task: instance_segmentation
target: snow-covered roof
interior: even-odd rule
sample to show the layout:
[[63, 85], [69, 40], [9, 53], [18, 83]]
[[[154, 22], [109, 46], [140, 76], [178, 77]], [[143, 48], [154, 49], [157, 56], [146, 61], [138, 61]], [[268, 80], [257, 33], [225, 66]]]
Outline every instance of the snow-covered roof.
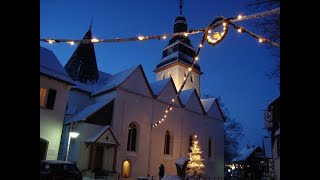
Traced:
[[40, 162], [44, 162], [50, 164], [75, 164], [73, 163], [68, 161], [56, 160], [43, 160]]
[[111, 98], [111, 99], [93, 104], [90, 105], [86, 107], [71, 118], [67, 120], [66, 120], [64, 124], [68, 124], [69, 123], [78, 121], [82, 121], [86, 120], [89, 116], [93, 114], [106, 105], [111, 102], [115, 98]]
[[77, 107], [73, 105], [68, 102], [68, 104], [67, 109], [65, 114], [72, 115], [76, 113]]
[[165, 86], [170, 80], [170, 78], [166, 78], [166, 79], [161, 80], [150, 83], [150, 85], [154, 95], [159, 95], [159, 94]]
[[208, 112], [216, 99], [217, 98], [208, 98], [206, 99], [201, 99], [201, 102], [206, 112]]
[[102, 85], [95, 90], [92, 95], [98, 94], [99, 93], [105, 91], [114, 87], [117, 87], [119, 85], [129, 77], [133, 71], [139, 67], [140, 66], [136, 66], [134, 67], [133, 67], [124, 71], [120, 72], [105, 79], [105, 80]]
[[91, 136], [84, 142], [95, 142], [106, 130], [110, 128], [110, 127], [108, 124], [107, 126], [103, 126], [99, 129]]
[[63, 67], [55, 55], [51, 50], [44, 48], [40, 46], [40, 72], [49, 76], [70, 84], [74, 84], [73, 80], [70, 78], [68, 74]]
[[182, 164], [183, 166], [185, 162], [190, 160], [188, 159], [190, 158], [185, 157], [181, 157], [179, 158], [174, 162], [177, 164], [182, 166]]
[[181, 94], [180, 92], [179, 96], [183, 105], [186, 105], [187, 101], [188, 101], [192, 94], [195, 89], [194, 88], [190, 88], [192, 89], [189, 89], [181, 91]]
[[251, 154], [255, 152], [255, 150], [259, 147], [257, 146], [249, 146], [251, 147], [246, 147], [242, 149], [239, 153], [239, 156], [235, 158], [232, 160], [233, 162], [240, 161], [245, 161]]
[[272, 151], [271, 147], [272, 149], [271, 144], [271, 138], [269, 135], [268, 137], [264, 137], [263, 140], [263, 146], [265, 154], [265, 157], [268, 158], [272, 158]]
[[280, 134], [280, 127], [275, 133], [276, 136]]
[[75, 82], [76, 86], [73, 87], [76, 89], [80, 89], [91, 93], [95, 92], [95, 91], [103, 86], [105, 81], [109, 78], [113, 76], [112, 75], [104, 72], [103, 71], [99, 71], [99, 77], [98, 81], [94, 83], [95, 82], [80, 83], [82, 82], [76, 81]]
[[94, 95], [112, 88], [115, 87], [116, 87], [121, 84], [124, 80], [126, 80], [129, 76], [138, 66], [136, 66], [118, 73], [114, 75], [109, 74], [102, 71], [99, 71], [99, 78], [97, 82], [92, 82], [82, 83], [78, 81], [75, 82], [76, 85], [72, 88], [79, 89], [93, 94], [91, 95]]
[[99, 76], [98, 83], [102, 83], [108, 78], [112, 76], [112, 74], [107, 73], [99, 70], [99, 72], [98, 70]]

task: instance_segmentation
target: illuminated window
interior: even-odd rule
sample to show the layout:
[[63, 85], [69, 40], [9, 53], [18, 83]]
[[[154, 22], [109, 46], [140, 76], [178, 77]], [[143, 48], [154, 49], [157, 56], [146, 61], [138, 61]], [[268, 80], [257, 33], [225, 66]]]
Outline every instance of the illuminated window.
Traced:
[[133, 123], [132, 122], [129, 126], [128, 137], [127, 150], [130, 151], [136, 151], [136, 143], [137, 129], [135, 124]]
[[208, 156], [210, 159], [211, 155], [211, 147], [212, 149], [211, 145], [212, 147], [211, 142], [211, 138], [209, 138], [208, 145]]
[[165, 154], [170, 154], [170, 135], [169, 131], [166, 131], [165, 138], [164, 153]]
[[191, 152], [192, 142], [193, 139], [191, 134], [189, 137], [189, 145], [188, 149], [189, 147], [189, 152]]
[[127, 159], [126, 161], [124, 161], [122, 170], [122, 174], [123, 178], [128, 178], [130, 175], [130, 163]]
[[40, 107], [43, 108], [49, 109], [53, 110], [56, 96], [56, 90], [52, 89], [49, 89], [40, 87]]
[[47, 89], [43, 88], [40, 87], [40, 107], [45, 108], [47, 93]]

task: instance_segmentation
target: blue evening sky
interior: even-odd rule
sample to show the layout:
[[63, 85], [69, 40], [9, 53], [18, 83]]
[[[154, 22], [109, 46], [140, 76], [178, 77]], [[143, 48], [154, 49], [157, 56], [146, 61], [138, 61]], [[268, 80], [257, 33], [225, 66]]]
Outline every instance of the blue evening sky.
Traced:
[[[275, 61], [263, 44], [246, 34], [240, 34], [231, 27], [228, 35], [222, 42], [214, 47], [206, 43], [200, 54], [199, 64], [204, 73], [201, 77], [201, 94], [209, 94], [215, 96], [221, 96], [223, 102], [230, 111], [231, 116], [241, 122], [244, 129], [245, 136], [241, 144], [243, 146], [248, 143], [253, 144], [261, 144], [261, 138], [264, 118], [263, 113], [267, 106], [271, 102], [280, 94], [277, 82], [266, 77], [266, 73], [270, 72]], [[179, 15], [179, 0], [173, 0], [66, 0], [40, 0], [40, 38], [61, 38], [82, 39], [88, 29], [93, 16], [92, 32], [94, 37], [103, 39], [122, 37], [131, 37], [139, 35], [150, 35], [168, 33], [173, 33], [174, 18]], [[155, 76], [153, 71], [162, 58], [162, 50], [168, 43], [168, 39], [133, 42], [111, 43], [103, 43], [95, 44], [95, 50], [99, 70], [113, 74], [141, 63], [149, 82], [155, 81]], [[247, 0], [230, 0], [226, 1], [206, 0], [184, 0], [183, 15], [187, 18], [188, 30], [201, 28], [207, 26], [216, 16], [235, 17], [240, 14], [251, 14], [246, 8]], [[64, 66], [77, 46], [63, 43], [49, 44], [41, 42], [40, 45], [53, 51]], [[193, 46], [197, 49], [202, 33], [190, 37]], [[252, 30], [245, 22], [237, 23]]]

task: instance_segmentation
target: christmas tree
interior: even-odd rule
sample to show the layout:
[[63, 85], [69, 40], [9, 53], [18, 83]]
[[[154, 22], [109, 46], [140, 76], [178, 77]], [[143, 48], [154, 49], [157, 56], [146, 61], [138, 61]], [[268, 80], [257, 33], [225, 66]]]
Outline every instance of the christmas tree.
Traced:
[[201, 156], [202, 152], [198, 144], [197, 135], [195, 135], [193, 140], [192, 143], [191, 151], [189, 154], [189, 161], [187, 165], [188, 170], [187, 171], [188, 175], [192, 178], [195, 179], [199, 179], [205, 174], [202, 170], [204, 167], [204, 160]]

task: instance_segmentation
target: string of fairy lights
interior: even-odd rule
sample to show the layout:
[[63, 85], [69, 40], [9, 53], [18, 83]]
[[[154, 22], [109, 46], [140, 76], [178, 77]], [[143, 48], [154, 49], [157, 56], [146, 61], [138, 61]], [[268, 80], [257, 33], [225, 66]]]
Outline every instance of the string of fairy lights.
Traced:
[[[125, 38], [97, 39], [98, 38], [75, 40], [77, 39], [66, 39], [44, 38], [40, 38], [40, 41], [50, 43], [48, 44], [61, 43], [67, 43], [71, 45], [82, 43], [86, 44], [93, 43], [106, 43], [123, 42], [138, 41], [155, 40], [159, 40], [166, 39], [166, 38], [181, 35], [187, 36], [197, 34], [202, 32], [206, 32], [208, 28], [213, 29], [218, 26], [210, 26], [208, 27], [194, 30], [190, 30], [186, 32], [168, 33], [159, 35], [155, 35], [143, 36], [142, 35], [133, 37]], [[236, 18], [230, 18], [226, 20], [230, 23], [242, 21], [256, 18], [260, 18], [280, 13], [280, 8], [276, 8], [271, 10], [246, 16], [242, 15], [240, 15]], [[259, 39], [263, 39], [262, 43], [269, 43], [273, 45], [278, 47], [280, 46], [279, 44], [261, 36], [256, 34], [252, 37]], [[247, 30], [242, 27], [240, 32], [244, 32], [250, 34], [254, 34]]]
[[[192, 65], [188, 69], [187, 74], [175, 97], [171, 99], [171, 102], [164, 112], [162, 118], [157, 122], [151, 125], [152, 127], [156, 127], [160, 124], [165, 121], [167, 117], [169, 112], [173, 110], [174, 103], [179, 96], [187, 81], [195, 64], [199, 61], [199, 56], [200, 52], [204, 45], [205, 40], [210, 45], [214, 46], [220, 43], [226, 36], [229, 30], [229, 24], [240, 33], [245, 33], [258, 40], [259, 43], [268, 43], [276, 47], [280, 48], [280, 44], [272, 41], [262, 36], [256, 34], [248, 30], [243, 27], [237, 26], [234, 22], [257, 18], [261, 18], [267, 16], [280, 13], [280, 7], [272, 10], [259, 13], [247, 16], [240, 15], [235, 18], [230, 18], [218, 17], [213, 20], [208, 27], [200, 29], [194, 30], [190, 30], [187, 32], [181, 32], [169, 34], [156, 35], [146, 36], [141, 36], [126, 38], [104, 39], [97, 39], [97, 38], [77, 40], [71, 39], [62, 39], [44, 38], [39, 40], [50, 44], [57, 43], [68, 43], [73, 46], [76, 43], [83, 43], [87, 44], [92, 43], [104, 43], [119, 42], [140, 41], [144, 41], [153, 39], [157, 39], [159, 40], [174, 36], [187, 36], [196, 34], [204, 32], [202, 38], [192, 62]], [[222, 24], [222, 32], [215, 31], [213, 30], [221, 26]]]

